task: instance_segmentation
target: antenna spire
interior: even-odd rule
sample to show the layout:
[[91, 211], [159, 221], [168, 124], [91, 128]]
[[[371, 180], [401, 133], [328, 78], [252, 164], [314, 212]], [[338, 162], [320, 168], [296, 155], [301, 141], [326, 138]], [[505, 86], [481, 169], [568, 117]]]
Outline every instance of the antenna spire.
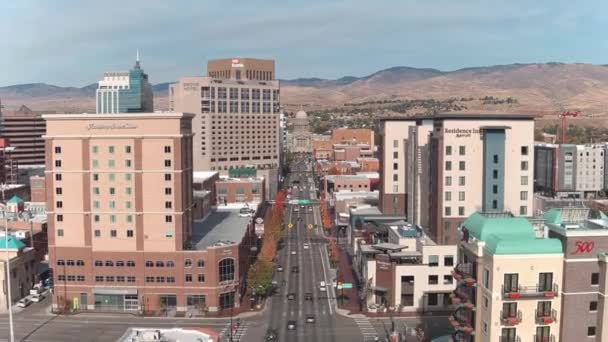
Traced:
[[136, 59], [135, 68], [138, 69], [140, 68], [140, 59], [139, 50], [137, 47], [136, 54]]

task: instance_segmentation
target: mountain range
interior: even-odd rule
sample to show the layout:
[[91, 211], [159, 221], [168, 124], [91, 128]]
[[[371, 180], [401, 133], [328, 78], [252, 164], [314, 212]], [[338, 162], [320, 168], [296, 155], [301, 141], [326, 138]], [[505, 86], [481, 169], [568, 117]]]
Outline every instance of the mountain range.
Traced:
[[[347, 103], [357, 103], [390, 99], [439, 99], [492, 96], [502, 98], [510, 97], [517, 100], [516, 104], [468, 108], [474, 110], [552, 112], [563, 109], [573, 109], [600, 116], [608, 107], [608, 65], [552, 63], [515, 64], [467, 68], [451, 71], [442, 71], [428, 68], [394, 67], [382, 70], [363, 77], [347, 76], [337, 79], [303, 78], [281, 81], [281, 102], [288, 110], [303, 106], [314, 109], [340, 107]], [[16, 108], [23, 104], [33, 109], [42, 110], [47, 109], [70, 112], [93, 112], [96, 83], [81, 87], [63, 87], [42, 83], [34, 83], [0, 87], [0, 98], [7, 109]], [[155, 106], [159, 110], [167, 108], [167, 83], [154, 84]]]

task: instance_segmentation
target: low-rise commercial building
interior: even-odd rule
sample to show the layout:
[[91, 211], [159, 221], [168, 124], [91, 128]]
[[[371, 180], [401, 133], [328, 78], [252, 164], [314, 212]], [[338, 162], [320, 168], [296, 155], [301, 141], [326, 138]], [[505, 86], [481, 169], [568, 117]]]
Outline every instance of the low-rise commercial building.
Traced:
[[451, 272], [457, 261], [457, 247], [453, 245], [438, 245], [426, 236], [420, 227], [415, 226], [403, 221], [388, 223], [367, 224], [368, 238], [358, 240], [359, 246], [355, 260], [366, 294], [367, 311], [388, 311], [425, 313], [431, 311], [446, 311], [451, 308], [450, 295], [454, 289], [455, 283]]
[[566, 323], [558, 316], [562, 310], [562, 298], [565, 294], [562, 290], [564, 254], [560, 240], [553, 238], [546, 238], [542, 232], [538, 234], [533, 224], [525, 218], [515, 217], [509, 213], [474, 213], [463, 222], [460, 227], [461, 239], [458, 250], [458, 263], [453, 274], [458, 286], [452, 295], [452, 303], [457, 307], [449, 319], [454, 328], [452, 337], [455, 342], [531, 341], [540, 342], [579, 341], [559, 339], [560, 326]]
[[360, 166], [360, 171], [365, 172], [379, 172], [379, 168], [380, 164], [379, 159], [375, 158], [365, 157], [360, 157], [362, 158], [357, 158], [357, 162]]
[[265, 189], [264, 178], [260, 177], [241, 178], [221, 177], [216, 183], [216, 196], [217, 200], [216, 205], [220, 206], [229, 204], [230, 203], [262, 203], [265, 199]]
[[333, 192], [338, 191], [370, 191], [370, 180], [367, 176], [347, 175], [326, 175], [323, 180], [323, 189], [327, 194], [326, 198], [329, 198]]
[[[34, 249], [26, 246], [26, 244], [20, 241], [15, 236], [9, 235], [8, 240], [3, 236], [0, 237], [0, 252], [3, 256], [0, 259], [0, 283], [3, 289], [0, 293], [0, 312], [7, 312], [9, 307], [7, 288], [11, 293], [12, 305], [24, 297], [28, 295], [30, 290], [37, 280], [36, 278], [37, 264], [35, 256]], [[7, 275], [6, 259], [4, 256], [7, 251], [10, 265], [10, 271]], [[7, 285], [7, 277], [10, 277], [10, 289]]]

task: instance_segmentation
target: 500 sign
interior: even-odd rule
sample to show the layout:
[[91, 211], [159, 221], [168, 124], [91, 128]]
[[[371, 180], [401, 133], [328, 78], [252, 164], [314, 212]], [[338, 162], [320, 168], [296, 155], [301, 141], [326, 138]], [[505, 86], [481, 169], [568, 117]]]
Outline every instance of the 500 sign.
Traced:
[[592, 241], [576, 241], [575, 244], [575, 251], [570, 254], [577, 255], [575, 254], [589, 253], [593, 250], [594, 246], [594, 242]]

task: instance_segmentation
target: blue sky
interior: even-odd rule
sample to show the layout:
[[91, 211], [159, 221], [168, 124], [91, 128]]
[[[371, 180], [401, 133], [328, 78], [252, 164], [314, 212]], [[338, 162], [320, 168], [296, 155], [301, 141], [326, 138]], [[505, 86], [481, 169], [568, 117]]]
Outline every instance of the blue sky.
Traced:
[[140, 49], [142, 65], [154, 83], [171, 81], [181, 76], [203, 74], [207, 59], [242, 56], [276, 59], [279, 78], [316, 77], [335, 78], [347, 75], [361, 76], [392, 66], [428, 67], [449, 70], [472, 66], [551, 61], [608, 64], [608, 1], [478, 0], [356, 0], [342, 1], [320, 0], [296, 1], [282, 0], [220, 0], [167, 1], [147, 0], [38, 0], [0, 1], [0, 29], [2, 40], [0, 59], [0, 86], [25, 83], [42, 82], [60, 85], [82, 86], [97, 81], [104, 71], [126, 70], [133, 64], [136, 48]]

